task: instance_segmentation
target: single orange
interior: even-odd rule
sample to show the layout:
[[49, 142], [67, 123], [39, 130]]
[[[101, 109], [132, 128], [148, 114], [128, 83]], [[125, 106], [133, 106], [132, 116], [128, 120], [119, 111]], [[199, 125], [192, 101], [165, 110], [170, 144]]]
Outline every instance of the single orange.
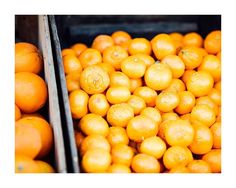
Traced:
[[66, 55], [71, 55], [76, 56], [76, 55], [75, 51], [69, 48], [66, 48], [61, 51], [62, 57], [64, 57]]
[[112, 147], [117, 144], [123, 144], [128, 145], [129, 141], [129, 139], [126, 132], [125, 128], [121, 127], [110, 127], [109, 129], [109, 133], [107, 137], [107, 139]]
[[38, 160], [35, 161], [38, 167], [38, 169], [37, 173], [55, 173], [55, 171], [52, 166], [48, 163], [44, 161]]
[[111, 73], [110, 76], [110, 87], [117, 86], [122, 86], [130, 88], [130, 80], [128, 76], [122, 72], [118, 71]]
[[134, 155], [133, 151], [130, 146], [129, 146], [125, 144], [117, 144], [113, 146], [111, 150], [112, 163], [122, 164], [128, 166], [128, 168], [131, 164], [132, 159]]
[[220, 106], [221, 104], [221, 92], [218, 88], [218, 90], [214, 88], [212, 88], [210, 92], [208, 94], [209, 97], [213, 100], [216, 105]]
[[72, 55], [65, 55], [64, 57], [63, 55], [63, 60], [64, 70], [65, 74], [70, 74], [68, 73], [76, 72], [78, 73], [82, 72], [82, 68], [81, 64], [79, 60], [76, 56]]
[[113, 46], [114, 44], [114, 42], [111, 36], [107, 35], [99, 35], [93, 40], [92, 47], [92, 48], [96, 49], [102, 53], [109, 47]]
[[83, 69], [89, 66], [97, 64], [102, 63], [102, 57], [101, 53], [97, 50], [95, 49], [89, 48], [85, 50], [79, 55], [79, 58], [78, 58], [81, 64]]
[[73, 45], [72, 44], [71, 49], [75, 51], [77, 57], [84, 51], [88, 48], [85, 44], [81, 43], [77, 43]]
[[179, 95], [180, 101], [178, 105], [174, 110], [179, 114], [186, 114], [191, 112], [193, 107], [195, 106], [195, 97], [191, 92], [187, 91], [183, 91], [179, 92]]
[[159, 111], [155, 108], [151, 107], [147, 107], [143, 109], [140, 114], [148, 117], [154, 121], [156, 121], [154, 122], [158, 125], [161, 123], [162, 119], [160, 112], [161, 111]]
[[222, 148], [221, 147], [221, 122], [215, 122], [210, 128], [211, 131], [213, 136], [213, 148], [218, 149]]
[[172, 167], [169, 171], [169, 173], [190, 173], [190, 171], [186, 166], [180, 165], [178, 166], [177, 166], [173, 168]]
[[216, 116], [218, 113], [218, 109], [219, 111], [218, 107], [214, 102], [209, 96], [205, 96], [197, 98], [196, 102], [196, 106], [197, 105], [203, 104], [206, 105], [212, 109], [213, 109], [213, 110], [215, 113]]
[[183, 45], [186, 46], [191, 46], [202, 47], [203, 43], [203, 38], [198, 33], [194, 32], [189, 32], [191, 33], [186, 33], [188, 34], [184, 35], [183, 40]]
[[140, 97], [135, 95], [131, 95], [127, 102], [133, 109], [134, 111], [134, 115], [136, 115], [140, 114], [140, 113], [146, 106], [146, 104], [143, 98]]
[[163, 91], [173, 92], [177, 92], [178, 93], [186, 90], [186, 87], [184, 82], [180, 79], [172, 79], [172, 80], [169, 86], [165, 89]]
[[114, 163], [109, 167], [107, 172], [110, 173], [131, 173], [131, 171], [129, 167], [125, 165], [121, 164], [116, 164]]
[[210, 151], [204, 155], [203, 154], [202, 160], [203, 160], [210, 164], [212, 172], [215, 173], [220, 173], [221, 171], [221, 149], [214, 149]]
[[113, 32], [111, 36], [113, 40], [116, 45], [121, 45], [126, 42], [132, 39], [131, 38], [131, 37], [127, 32], [123, 31], [117, 31]]
[[110, 106], [107, 100], [105, 95], [103, 94], [96, 94], [92, 95], [89, 99], [88, 103], [88, 107], [90, 112], [93, 113], [97, 114], [101, 116], [105, 116], [106, 115], [108, 110], [110, 107]]
[[187, 166], [187, 167], [190, 171], [192, 173], [211, 173], [211, 168], [210, 164], [203, 160], [194, 160], [190, 162]]
[[106, 91], [106, 96], [109, 103], [113, 104], [117, 104], [126, 102], [130, 98], [130, 94], [131, 95], [128, 87], [120, 86], [116, 86], [108, 88], [107, 93]]
[[182, 81], [186, 84], [186, 83], [189, 79], [192, 74], [196, 72], [195, 70], [186, 70], [181, 78]]
[[146, 103], [146, 105], [150, 107], [154, 107], [155, 105], [156, 98], [157, 96], [157, 92], [154, 90], [146, 86], [141, 86], [143, 87], [139, 87], [134, 90], [133, 95], [139, 96], [139, 97], [143, 98]]
[[206, 49], [209, 54], [216, 54], [221, 51], [221, 31], [219, 30], [215, 30], [217, 31], [212, 31], [212, 32], [208, 34], [204, 41], [204, 48]]
[[141, 54], [145, 54], [149, 55], [151, 54], [151, 50], [152, 50], [150, 42], [147, 39], [143, 38], [136, 38], [132, 39], [129, 45], [128, 51], [130, 55]]
[[143, 83], [141, 78], [136, 78], [138, 79], [130, 79], [130, 92], [133, 93], [134, 92], [136, 88], [141, 87]]

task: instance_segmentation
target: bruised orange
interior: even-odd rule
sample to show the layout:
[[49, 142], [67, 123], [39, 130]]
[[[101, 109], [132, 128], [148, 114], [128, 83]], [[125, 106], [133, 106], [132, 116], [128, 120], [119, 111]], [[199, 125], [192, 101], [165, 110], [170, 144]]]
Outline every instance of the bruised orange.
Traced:
[[134, 92], [136, 88], [141, 87], [143, 83], [142, 84], [142, 79], [140, 78], [136, 78], [138, 79], [130, 79], [130, 92], [133, 93]]
[[221, 149], [213, 149], [207, 153], [204, 156], [203, 154], [202, 160], [203, 160], [210, 164], [212, 172], [215, 173], [220, 173], [221, 171]]
[[187, 166], [187, 167], [190, 171], [192, 173], [211, 173], [211, 168], [210, 164], [203, 160], [194, 160], [190, 162]]
[[80, 73], [76, 72], [73, 72], [66, 75], [66, 84], [68, 92], [71, 92], [75, 90], [80, 89], [79, 79], [80, 77]]
[[131, 173], [131, 172], [130, 168], [126, 165], [113, 163], [110, 167], [109, 167], [107, 172], [110, 173]]

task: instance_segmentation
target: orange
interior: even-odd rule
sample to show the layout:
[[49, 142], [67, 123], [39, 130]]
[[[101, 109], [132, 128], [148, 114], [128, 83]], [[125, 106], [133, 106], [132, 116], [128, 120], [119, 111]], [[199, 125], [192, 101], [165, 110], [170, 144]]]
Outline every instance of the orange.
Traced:
[[214, 88], [212, 88], [210, 92], [208, 94], [209, 97], [213, 100], [216, 105], [220, 106], [221, 104], [221, 91], [218, 90]]
[[189, 32], [191, 33], [186, 33], [188, 34], [184, 35], [183, 40], [183, 45], [186, 46], [191, 46], [202, 47], [203, 43], [203, 38], [198, 33], [194, 32]]
[[181, 78], [184, 83], [186, 84], [186, 83], [189, 79], [192, 74], [196, 72], [195, 70], [186, 70]]
[[211, 131], [213, 136], [213, 148], [218, 149], [222, 148], [221, 147], [221, 123], [219, 122], [217, 122], [213, 124], [210, 128]]
[[109, 133], [107, 137], [107, 139], [109, 142], [111, 146], [113, 146], [117, 144], [123, 144], [128, 145], [129, 141], [127, 134], [125, 129], [121, 127], [110, 127], [109, 129]]
[[110, 79], [108, 73], [105, 71], [100, 67], [96, 65], [92, 65], [94, 66], [90, 66], [84, 69], [80, 76], [80, 87], [88, 94], [95, 94], [104, 92], [106, 90], [110, 83]]
[[89, 98], [88, 94], [82, 90], [74, 90], [69, 94], [69, 98], [70, 108], [72, 115], [73, 118], [78, 119], [79, 119], [88, 113], [88, 106], [87, 108]]
[[151, 41], [152, 49], [155, 55], [158, 60], [162, 60], [165, 56], [170, 55], [174, 55], [176, 52], [176, 47], [173, 39], [167, 34], [157, 34]]
[[176, 55], [167, 55], [169, 56], [165, 56], [161, 61], [161, 63], [166, 64], [169, 66], [172, 72], [173, 78], [180, 78], [183, 74], [185, 70], [185, 65], [180, 57]]
[[103, 173], [107, 172], [108, 169], [111, 163], [111, 156], [109, 152], [105, 150], [101, 149], [90, 149], [92, 150], [88, 150], [84, 155], [82, 159], [82, 167], [85, 172], [92, 173]]
[[107, 172], [110, 173], [131, 173], [131, 172], [130, 168], [125, 165], [121, 164], [113, 164], [109, 167]]
[[125, 59], [121, 62], [121, 68], [122, 72], [126, 74], [129, 78], [133, 78], [134, 79], [143, 77], [145, 73], [146, 67], [146, 66], [143, 60], [139, 58], [134, 55], [133, 55], [131, 56], [130, 56]]
[[132, 107], [128, 104], [126, 103], [122, 103], [120, 104], [116, 104], [111, 106], [108, 111], [107, 114], [107, 120], [108, 122], [111, 126], [126, 127], [130, 119], [132, 119], [134, 116], [134, 111]]
[[174, 41], [178, 41], [182, 42], [184, 36], [180, 33], [176, 32], [172, 32], [174, 33], [170, 33], [169, 35]]
[[40, 133], [41, 141], [41, 149], [37, 156], [39, 158], [46, 156], [51, 150], [53, 145], [53, 132], [51, 127], [47, 121], [42, 118], [36, 117], [26, 117], [17, 121], [16, 124], [20, 126], [29, 126], [33, 128], [39, 132]]
[[35, 161], [36, 165], [37, 163], [38, 169], [37, 173], [55, 173], [55, 171], [52, 166], [48, 163], [43, 161], [37, 160]]
[[121, 44], [119, 45], [128, 52], [129, 45], [131, 41], [132, 40], [128, 40], [126, 41]]
[[38, 171], [39, 169], [37, 163], [31, 158], [27, 156], [23, 155], [16, 155], [15, 158], [15, 173], [34, 173]]
[[213, 110], [215, 113], [216, 116], [218, 113], [218, 109], [219, 111], [218, 107], [214, 102], [209, 96], [202, 96], [204, 97], [199, 97], [196, 101], [196, 105], [198, 105], [202, 104], [206, 105], [212, 109], [213, 109]]
[[82, 133], [82, 132], [75, 131], [75, 140], [78, 151], [80, 147], [80, 146], [84, 139], [85, 138], [83, 134]]
[[130, 99], [130, 95], [131, 95], [128, 87], [120, 86], [116, 86], [108, 88], [107, 93], [106, 91], [106, 96], [109, 103], [114, 104], [122, 103], [128, 101], [129, 97]]
[[191, 114], [191, 122], [200, 122], [200, 123], [205, 125], [209, 127], [214, 123], [216, 119], [216, 115], [213, 109], [207, 105], [205, 104], [199, 104], [194, 107], [193, 108]]
[[190, 162], [187, 166], [187, 167], [190, 171], [192, 173], [211, 173], [211, 168], [210, 166], [206, 161], [202, 160], [194, 160]]
[[82, 67], [80, 62], [76, 56], [72, 55], [65, 55], [64, 57], [63, 55], [63, 60], [64, 70], [65, 74], [69, 74], [70, 73], [75, 72], [79, 73], [82, 72]]
[[109, 127], [105, 119], [104, 119], [100, 116], [96, 114], [91, 113], [84, 116], [83, 117], [80, 121], [78, 125], [80, 129], [85, 135], [89, 135], [96, 134], [101, 135], [106, 137], [108, 135], [109, 131]]
[[97, 114], [101, 116], [105, 116], [106, 115], [108, 110], [110, 106], [107, 100], [105, 95], [103, 94], [96, 94], [92, 95], [89, 99], [88, 103], [89, 111], [92, 113]]
[[26, 117], [39, 117], [45, 119], [41, 114], [37, 113], [32, 113], [30, 114], [23, 114], [22, 113], [21, 118]]
[[146, 85], [151, 88], [155, 90], [163, 90], [167, 88], [170, 84], [172, 79], [172, 73], [170, 68], [168, 65], [159, 63], [157, 63], [148, 67], [146, 72], [145, 73], [145, 77], [144, 77]]
[[37, 47], [32, 44], [23, 42], [20, 42], [15, 44], [15, 72], [31, 72], [37, 74], [39, 74], [41, 71], [43, 67], [43, 62], [42, 57]]
[[192, 94], [196, 97], [200, 97], [206, 95], [210, 92], [213, 87], [214, 82], [213, 78], [208, 72], [202, 71], [198, 71], [194, 73], [190, 75], [190, 76], [186, 83], [187, 89], [188, 91], [192, 92]]
[[216, 83], [218, 81], [221, 79], [221, 62], [216, 56], [212, 55], [206, 55], [203, 59], [202, 63], [201, 64], [198, 68], [198, 70], [201, 70], [206, 71], [211, 74], [211, 75]]
[[214, 149], [210, 151], [202, 157], [202, 161], [203, 160], [210, 164], [212, 172], [216, 173], [220, 173], [221, 171], [221, 149]]
[[165, 89], [162, 91], [176, 92], [178, 93], [186, 90], [185, 84], [182, 80], [178, 79], [172, 79], [172, 80], [169, 86]]
[[21, 117], [21, 112], [17, 105], [15, 103], [15, 121], [19, 120]]
[[135, 115], [141, 114], [139, 113], [146, 107], [146, 103], [145, 103], [144, 99], [143, 99], [140, 97], [135, 95], [131, 95], [128, 101], [126, 102], [133, 108], [134, 112], [134, 116]]
[[170, 113], [166, 112], [168, 113], [163, 113], [161, 114], [162, 118], [162, 122], [164, 122], [168, 120], [175, 120], [179, 119], [179, 118], [178, 114], [177, 114], [173, 112], [168, 112]]
[[194, 69], [200, 65], [202, 61], [203, 57], [202, 51], [198, 48], [194, 46], [185, 46], [187, 47], [182, 48], [179, 53], [178, 55], [183, 61], [185, 65], [185, 67], [188, 71], [190, 68], [190, 70]]
[[163, 159], [164, 166], [168, 169], [170, 169], [174, 168], [178, 166], [185, 166], [193, 160], [193, 157], [191, 152], [187, 147], [179, 146], [172, 146], [168, 148], [164, 154]]
[[109, 153], [111, 148], [109, 143], [107, 139], [101, 135], [92, 134], [94, 135], [90, 135], [84, 138], [80, 146], [80, 155], [83, 156], [88, 150], [95, 149], [102, 149], [108, 151]]
[[154, 58], [149, 55], [145, 54], [136, 54], [135, 57], [138, 57], [136, 58], [140, 59], [145, 63], [146, 67], [147, 67], [155, 63], [155, 62]]
[[175, 109], [175, 111], [179, 114], [186, 114], [191, 112], [193, 107], [195, 106], [195, 97], [191, 92], [187, 91], [182, 91], [178, 93], [180, 94], [179, 95], [180, 101], [178, 105]]
[[217, 81], [219, 82], [215, 83], [214, 88], [218, 90], [219, 91], [221, 91], [221, 81]]
[[219, 30], [215, 30], [217, 31], [212, 31], [212, 32], [208, 34], [204, 41], [204, 47], [209, 54], [216, 54], [221, 51], [221, 31]]
[[129, 77], [122, 72], [117, 71], [110, 74], [110, 87], [117, 86], [122, 86], [130, 88], [130, 81]]
[[218, 111], [218, 113], [216, 119], [217, 122], [221, 122], [221, 106], [219, 106]]
[[204, 57], [209, 54], [207, 52], [204, 48], [199, 48], [199, 49], [201, 52], [203, 56]]
[[213, 136], [208, 126], [197, 124], [193, 124], [193, 125], [195, 132], [194, 139], [193, 141], [189, 147], [192, 153], [200, 155], [204, 154], [210, 151], [213, 145]]
[[99, 50], [102, 54], [104, 51], [105, 50], [109, 47], [113, 46], [114, 44], [114, 42], [112, 38], [108, 35], [98, 35], [94, 40], [92, 44], [92, 48]]
[[126, 42], [132, 39], [131, 38], [131, 37], [127, 32], [123, 31], [117, 31], [113, 32], [111, 36], [113, 40], [116, 45], [121, 45]]
[[175, 108], [179, 105], [180, 99], [179, 94], [175, 92], [171, 92], [165, 91], [167, 92], [162, 92], [157, 96], [156, 101], [156, 107], [162, 112], [169, 112]]
[[134, 92], [136, 88], [141, 87], [143, 83], [142, 84], [142, 79], [140, 78], [136, 78], [138, 79], [130, 79], [130, 92], [133, 93]]
[[125, 144], [117, 144], [113, 146], [111, 151], [112, 163], [122, 164], [128, 166], [128, 168], [131, 164], [132, 159], [134, 155], [133, 151], [130, 146], [128, 146]]
[[115, 72], [115, 69], [111, 64], [107, 63], [98, 63], [100, 64], [96, 64], [99, 66], [110, 75], [111, 73]]
[[37, 75], [33, 73], [25, 72], [15, 73], [15, 101], [16, 105], [20, 108], [20, 110], [26, 113], [31, 113], [35, 112], [44, 106], [47, 100], [48, 95], [47, 91], [47, 87], [46, 84], [42, 78]]
[[123, 48], [119, 46], [110, 46], [112, 47], [108, 47], [103, 53], [103, 62], [106, 63], [111, 64], [116, 70], [120, 70], [121, 64], [122, 61], [128, 57], [128, 55], [127, 51]]
[[221, 60], [221, 51], [219, 51], [216, 55], [218, 59], [219, 57], [220, 62]]
[[151, 54], [151, 50], [152, 50], [150, 42], [147, 39], [143, 38], [135, 38], [133, 39], [132, 39], [129, 45], [128, 50], [128, 51], [130, 55], [141, 54], [145, 54], [149, 55]]
[[132, 161], [132, 163], [131, 165], [134, 172], [139, 173], [159, 173], [160, 171], [160, 164], [158, 160], [154, 157], [146, 154], [138, 154], [136, 155], [135, 155]]
[[158, 125], [153, 120], [146, 116], [142, 115], [138, 115], [131, 119], [128, 124], [127, 127], [126, 131], [129, 138], [130, 139], [137, 142], [141, 142], [142, 141], [146, 138], [157, 135], [158, 131]]
[[72, 91], [80, 89], [79, 81], [80, 77], [80, 73], [74, 72], [67, 74], [66, 77], [66, 83], [68, 92], [72, 92]]
[[81, 43], [77, 43], [73, 45], [72, 44], [71, 49], [75, 51], [77, 57], [84, 51], [88, 48], [85, 44]]
[[76, 56], [76, 55], [75, 51], [69, 48], [66, 48], [61, 51], [62, 57], [64, 57], [66, 55], [71, 55]]
[[95, 49], [89, 48], [85, 50], [80, 54], [78, 58], [81, 64], [83, 69], [89, 66], [97, 64], [102, 63], [102, 57], [101, 53], [97, 50]]
[[194, 136], [194, 129], [190, 123], [189, 121], [180, 119], [178, 120], [170, 120], [165, 127], [164, 131], [164, 135], [167, 142], [170, 146], [188, 146], [193, 142]]
[[164, 141], [159, 137], [155, 136], [147, 138], [141, 143], [140, 148], [140, 152], [146, 154], [153, 156], [157, 159], [163, 158], [162, 157], [163, 155], [166, 150], [166, 145]]
[[185, 120], [186, 120], [190, 121], [191, 117], [191, 114], [189, 113], [183, 115], [182, 116], [181, 114], [180, 119]]
[[156, 121], [154, 122], [158, 125], [160, 124], [162, 120], [160, 112], [155, 108], [151, 107], [147, 107], [143, 109], [140, 114], [148, 117], [154, 121]]
[[188, 173], [191, 171], [185, 166], [179, 165], [181, 166], [177, 166], [175, 167], [170, 169], [169, 172], [170, 173]]
[[143, 87], [138, 87], [134, 90], [133, 95], [139, 96], [139, 97], [143, 98], [146, 103], [147, 106], [151, 107], [155, 106], [155, 103], [157, 95], [156, 91], [146, 86], [141, 86]]

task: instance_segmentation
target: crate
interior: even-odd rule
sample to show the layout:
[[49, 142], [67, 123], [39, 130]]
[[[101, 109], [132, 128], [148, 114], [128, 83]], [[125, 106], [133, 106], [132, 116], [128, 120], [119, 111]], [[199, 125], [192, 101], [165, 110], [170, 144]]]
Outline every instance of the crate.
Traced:
[[67, 171], [64, 142], [63, 138], [62, 129], [61, 119], [58, 96], [56, 79], [55, 78], [54, 64], [52, 55], [50, 34], [49, 31], [48, 20], [47, 16], [22, 16], [24, 15], [18, 16], [16, 14], [16, 42], [23, 41], [32, 43], [36, 45], [42, 53], [44, 62], [44, 70], [41, 76], [44, 78], [48, 88], [48, 95], [49, 99], [45, 107], [39, 111], [46, 117], [53, 129], [54, 141], [54, 151], [51, 152], [47, 158], [47, 159], [57, 172], [62, 173], [66, 173]]

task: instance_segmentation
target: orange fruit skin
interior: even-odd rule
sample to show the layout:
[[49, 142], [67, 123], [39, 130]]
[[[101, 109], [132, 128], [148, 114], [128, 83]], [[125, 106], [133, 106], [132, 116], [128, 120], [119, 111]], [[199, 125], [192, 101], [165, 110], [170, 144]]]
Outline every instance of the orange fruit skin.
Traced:
[[172, 32], [174, 33], [170, 33], [169, 36], [175, 41], [183, 42], [182, 41], [184, 36], [180, 33], [176, 32]]
[[195, 106], [195, 97], [191, 92], [187, 91], [181, 91], [179, 94], [180, 101], [178, 105], [175, 109], [175, 111], [179, 114], [186, 114], [191, 112], [193, 107]]
[[[95, 134], [101, 135], [106, 137], [108, 135], [109, 131], [109, 127], [105, 119], [104, 119], [100, 116], [96, 114], [91, 113], [84, 116], [83, 117], [80, 121], [78, 125], [79, 125], [80, 130], [86, 135], [90, 135]], [[95, 125], [97, 126], [94, 126]]]
[[92, 95], [89, 99], [88, 104], [89, 110], [92, 114], [93, 113], [97, 114], [103, 117], [107, 114], [107, 112], [110, 107], [110, 106], [107, 100], [105, 95], [103, 94], [96, 94]]
[[131, 38], [131, 37], [127, 32], [123, 31], [115, 31], [111, 36], [113, 40], [116, 45], [121, 45], [126, 42], [132, 39]]
[[141, 54], [145, 54], [150, 55], [152, 50], [150, 42], [147, 39], [143, 38], [135, 38], [133, 39], [132, 39], [129, 45], [128, 50], [128, 51], [130, 55]]
[[184, 35], [183, 40], [183, 45], [186, 46], [191, 46], [202, 47], [203, 43], [203, 39], [199, 34], [195, 32], [190, 32], [192, 33], [186, 33], [188, 34]]
[[156, 63], [147, 68], [146, 72], [144, 77], [146, 85], [152, 89], [157, 90], [163, 90], [167, 88], [171, 83], [172, 78], [172, 74], [171, 70], [168, 65], [164, 64]]
[[101, 53], [97, 50], [95, 49], [89, 48], [85, 50], [78, 56], [80, 57], [78, 57], [83, 69], [89, 66], [97, 64], [102, 63], [102, 57]]
[[92, 173], [103, 173], [107, 172], [108, 169], [111, 163], [111, 156], [109, 152], [105, 150], [101, 149], [90, 149], [92, 150], [88, 150], [84, 155], [82, 159], [82, 167], [85, 172]]
[[218, 90], [214, 88], [212, 88], [210, 92], [209, 91], [208, 95], [211, 99], [216, 105], [221, 106], [221, 91]]
[[117, 144], [113, 146], [111, 150], [112, 163], [122, 164], [127, 166], [129, 167], [131, 165], [132, 159], [134, 155], [134, 153], [130, 146], [129, 146], [125, 144]]
[[158, 131], [158, 125], [151, 119], [146, 116], [141, 115], [137, 115], [139, 116], [136, 116], [130, 120], [127, 126], [127, 129], [126, 129], [129, 139], [137, 142], [141, 142], [142, 141], [146, 138], [157, 135]]
[[34, 173], [38, 171], [39, 169], [39, 168], [36, 162], [31, 158], [27, 156], [23, 155], [18, 155], [18, 153], [15, 157], [15, 173]]
[[19, 120], [21, 117], [21, 112], [17, 105], [15, 103], [15, 121]]
[[206, 161], [202, 160], [194, 160], [190, 162], [187, 166], [187, 167], [190, 171], [192, 173], [211, 173], [211, 168], [210, 163], [209, 165]]
[[179, 165], [181, 166], [177, 166], [175, 167], [170, 169], [168, 173], [190, 173], [190, 170], [185, 166]]
[[15, 73], [15, 102], [22, 112], [27, 113], [33, 113], [35, 112], [44, 106], [47, 100], [48, 95], [47, 88], [46, 84], [42, 78], [37, 75], [33, 73], [25, 72]]
[[81, 143], [82, 143], [85, 138], [85, 137], [82, 133], [82, 132], [75, 131], [75, 140], [78, 151], [80, 148]]
[[141, 78], [137, 78], [139, 79], [130, 79], [130, 92], [133, 93], [134, 92], [136, 88], [141, 87], [143, 83]]
[[105, 71], [100, 67], [96, 65], [92, 65], [94, 66], [90, 66], [84, 69], [80, 76], [80, 87], [88, 94], [95, 94], [104, 92], [106, 90], [110, 83], [110, 79], [108, 73]]
[[114, 164], [114, 163], [109, 167], [107, 172], [110, 173], [131, 173], [131, 172], [130, 168], [125, 165], [121, 164]]
[[64, 70], [65, 74], [67, 74], [75, 72], [79, 73], [82, 72], [82, 67], [80, 62], [76, 56], [72, 55], [66, 55], [64, 56], [63, 57], [63, 62]]
[[141, 60], [145, 63], [146, 67], [148, 67], [153, 64], [155, 63], [155, 61], [153, 57], [149, 55], [140, 53], [139, 54], [135, 54], [135, 57]]
[[219, 57], [220, 62], [221, 60], [221, 51], [219, 51], [216, 55], [218, 59]]
[[215, 173], [220, 173], [221, 171], [221, 149], [213, 149], [207, 153], [204, 156], [203, 154], [202, 160], [203, 160], [210, 164], [212, 172]]
[[107, 63], [98, 63], [100, 64], [96, 64], [99, 66], [110, 75], [111, 73], [115, 72], [115, 69], [111, 64]]
[[76, 72], [73, 72], [66, 75], [66, 80], [67, 88], [68, 92], [71, 92], [75, 90], [80, 89], [79, 78], [80, 80], [80, 74]]
[[34, 162], [37, 164], [38, 168], [38, 172], [36, 173], [55, 173], [55, 171], [52, 166], [48, 163], [43, 161], [37, 160]]
[[219, 30], [215, 30], [217, 31], [212, 31], [212, 32], [208, 34], [204, 41], [204, 47], [209, 54], [216, 54], [221, 51], [221, 31]]
[[79, 119], [86, 115], [88, 112], [88, 106], [87, 108], [89, 98], [88, 94], [82, 90], [74, 90], [69, 94], [70, 110], [71, 108], [72, 117], [76, 119]]
[[78, 43], [73, 45], [72, 44], [71, 49], [75, 51], [77, 57], [84, 51], [88, 48], [85, 44], [81, 43]]
[[217, 115], [219, 110], [218, 107], [214, 102], [209, 96], [205, 96], [197, 98], [196, 103], [196, 105], [200, 105], [201, 104], [206, 105], [212, 109], [214, 109], [212, 110], [216, 113], [214, 114]]
[[147, 107], [143, 109], [140, 114], [148, 117], [154, 121], [156, 121], [154, 122], [158, 125], [161, 123], [162, 119], [160, 112], [155, 108], [151, 107]]
[[146, 103], [146, 105], [150, 107], [154, 107], [155, 105], [155, 103], [157, 95], [156, 91], [146, 86], [141, 86], [143, 87], [139, 87], [134, 90], [133, 95], [139, 96], [139, 97], [143, 98]]
[[107, 139], [109, 142], [111, 146], [113, 146], [117, 144], [123, 144], [128, 145], [129, 141], [129, 138], [128, 137], [125, 129], [121, 127], [110, 127], [109, 129], [109, 133], [107, 137]]
[[117, 104], [126, 102], [129, 98], [131, 94], [128, 87], [120, 86], [115, 86], [108, 88], [108, 89], [106, 93], [106, 97], [109, 103], [113, 104]]
[[182, 76], [181, 79], [186, 85], [186, 83], [189, 79], [192, 74], [196, 72], [195, 70], [186, 70]]
[[172, 79], [172, 80], [169, 86], [165, 89], [162, 91], [176, 92], [178, 93], [186, 90], [186, 87], [184, 82], [180, 79]]
[[152, 49], [155, 55], [158, 60], [162, 60], [165, 56], [169, 55], [173, 55], [176, 54], [176, 47], [174, 42], [172, 38], [167, 34], [157, 34], [151, 41], [151, 43]]
[[71, 55], [76, 56], [76, 52], [72, 49], [70, 48], [66, 48], [62, 50], [61, 53], [62, 57], [64, 57], [66, 55]]
[[127, 102], [133, 109], [134, 110], [134, 114], [136, 115], [140, 114], [141, 111], [146, 107], [146, 103], [145, 103], [144, 99], [141, 98], [141, 97], [133, 95], [132, 94]]
[[132, 163], [131, 165], [134, 172], [139, 173], [159, 173], [160, 171], [160, 164], [158, 160], [154, 157], [146, 154], [138, 154], [136, 155], [135, 155], [132, 161]]
[[42, 57], [37, 47], [32, 44], [23, 42], [20, 42], [15, 44], [15, 72], [31, 72], [37, 74], [39, 74], [41, 71], [43, 67], [43, 64]]
[[213, 135], [213, 148], [217, 149], [221, 149], [221, 122], [215, 122], [210, 128], [211, 131]]
[[122, 72], [118, 71], [111, 73], [110, 76], [110, 87], [117, 86], [122, 86], [130, 88], [130, 81], [129, 77]]
[[170, 120], [175, 120], [179, 119], [179, 117], [177, 113], [173, 112], [166, 112], [168, 113], [163, 113], [161, 114], [162, 118], [162, 122], [164, 122]]
[[102, 53], [109, 47], [113, 46], [114, 44], [114, 42], [112, 38], [108, 35], [98, 35], [94, 40], [92, 44], [92, 48], [93, 48], [101, 52]]

